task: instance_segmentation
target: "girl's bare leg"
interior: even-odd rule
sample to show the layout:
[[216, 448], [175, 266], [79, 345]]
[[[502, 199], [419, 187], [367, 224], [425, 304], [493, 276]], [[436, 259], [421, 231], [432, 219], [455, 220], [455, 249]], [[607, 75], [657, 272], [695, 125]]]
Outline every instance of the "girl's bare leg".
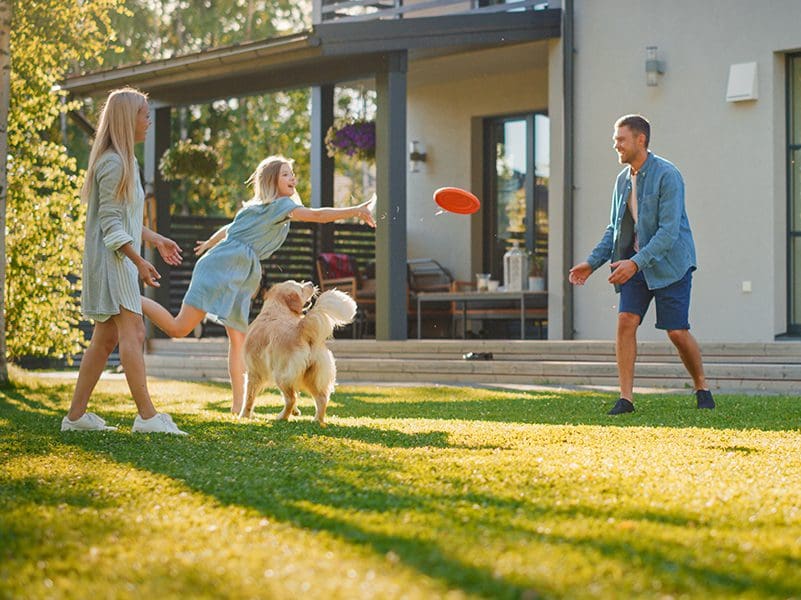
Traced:
[[202, 321], [206, 314], [206, 312], [187, 304], [182, 304], [179, 314], [174, 318], [168, 310], [153, 300], [149, 298], [142, 296], [142, 307], [144, 315], [149, 319], [161, 330], [169, 336], [173, 338], [179, 338], [184, 337], [193, 331], [196, 326]]
[[110, 318], [107, 322], [96, 322], [90, 344], [82, 358], [77, 381], [68, 415], [69, 420], [75, 421], [80, 418], [86, 411], [89, 399], [106, 365], [109, 356], [116, 346], [118, 341], [117, 327]]
[[231, 410], [234, 415], [239, 415], [244, 399], [246, 375], [246, 368], [244, 356], [244, 349], [245, 333], [230, 327], [225, 328], [229, 341], [228, 366], [233, 395]]
[[152, 418], [157, 412], [152, 403], [147, 386], [143, 349], [145, 338], [145, 328], [142, 316], [120, 307], [120, 315], [115, 315], [112, 319], [116, 325], [118, 334], [120, 358], [129, 387], [140, 416], [144, 419]]

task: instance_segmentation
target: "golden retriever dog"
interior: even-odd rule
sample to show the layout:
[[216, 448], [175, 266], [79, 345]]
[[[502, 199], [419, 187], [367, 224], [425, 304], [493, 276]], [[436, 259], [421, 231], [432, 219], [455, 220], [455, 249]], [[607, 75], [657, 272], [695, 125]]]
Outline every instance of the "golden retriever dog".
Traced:
[[323, 426], [326, 409], [336, 381], [336, 368], [333, 356], [324, 343], [332, 335], [335, 328], [352, 322], [356, 312], [356, 304], [350, 296], [337, 290], [329, 290], [320, 294], [313, 306], [304, 314], [304, 307], [316, 296], [317, 288], [310, 282], [302, 283], [290, 280], [272, 286], [266, 294], [261, 312], [249, 327], [245, 341], [245, 359], [247, 371], [247, 391], [240, 417], [252, 417], [256, 395], [271, 381], [281, 392], [285, 405], [277, 420], [288, 420], [295, 412], [298, 393], [305, 390], [314, 398], [316, 409], [314, 419]]

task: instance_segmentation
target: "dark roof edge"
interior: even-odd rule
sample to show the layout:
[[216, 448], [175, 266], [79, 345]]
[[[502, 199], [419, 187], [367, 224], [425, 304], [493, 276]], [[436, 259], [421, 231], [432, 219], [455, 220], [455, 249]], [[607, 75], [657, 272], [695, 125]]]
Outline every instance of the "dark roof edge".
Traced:
[[61, 87], [66, 90], [80, 88], [104, 81], [129, 78], [133, 76], [140, 77], [148, 73], [157, 72], [165, 69], [190, 68], [209, 63], [218, 63], [234, 61], [239, 57], [247, 58], [308, 48], [319, 45], [319, 40], [314, 39], [309, 31], [280, 37], [214, 48], [193, 53], [95, 71], [67, 77]]

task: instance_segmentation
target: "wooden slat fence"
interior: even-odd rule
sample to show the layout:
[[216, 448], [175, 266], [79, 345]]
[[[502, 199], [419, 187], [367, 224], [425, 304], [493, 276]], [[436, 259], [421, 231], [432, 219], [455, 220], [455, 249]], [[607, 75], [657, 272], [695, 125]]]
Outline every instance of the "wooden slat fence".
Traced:
[[[332, 248], [322, 248], [322, 225], [297, 222], [292, 224], [286, 242], [270, 258], [262, 262], [262, 285], [266, 287], [288, 279], [317, 281], [315, 259], [321, 251], [343, 252], [353, 255], [360, 269], [368, 271], [375, 258], [375, 231], [366, 225], [346, 223], [335, 225]], [[170, 301], [169, 309], [173, 315], [177, 314], [188, 287], [197, 258], [193, 251], [196, 241], [206, 239], [222, 226], [228, 223], [231, 219], [222, 218], [172, 215], [170, 237], [178, 243], [183, 251], [183, 264], [169, 269]], [[203, 327], [203, 336], [213, 336], [224, 335], [223, 327], [207, 322]], [[258, 300], [253, 303], [251, 318], [260, 310], [261, 304]]]

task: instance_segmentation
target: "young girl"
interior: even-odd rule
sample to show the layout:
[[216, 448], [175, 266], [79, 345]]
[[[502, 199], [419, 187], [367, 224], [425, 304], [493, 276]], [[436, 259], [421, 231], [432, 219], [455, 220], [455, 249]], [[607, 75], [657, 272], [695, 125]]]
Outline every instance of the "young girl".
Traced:
[[91, 342], [83, 357], [70, 409], [62, 421], [61, 431], [114, 430], [102, 418], [86, 410], [89, 398], [106, 364], [109, 355], [117, 345], [127, 381], [138, 410], [132, 432], [158, 432], [187, 435], [177, 428], [168, 414], [156, 412], [148, 392], [143, 355], [144, 329], [138, 280], [142, 279], [146, 285], [157, 287], [160, 276], [153, 265], [138, 255], [142, 240], [154, 245], [168, 264], [176, 265], [181, 263], [180, 248], [176, 243], [143, 226], [144, 191], [139, 180], [137, 163], [134, 154], [134, 143], [143, 141], [150, 123], [147, 97], [135, 90], [127, 88], [111, 92], [102, 111], [95, 140], [92, 147], [81, 197], [87, 204], [81, 302], [84, 316], [95, 321]]
[[175, 317], [153, 300], [142, 298], [143, 312], [154, 324], [171, 337], [185, 337], [208, 315], [224, 325], [229, 339], [228, 367], [233, 390], [232, 413], [239, 414], [245, 390], [244, 342], [251, 302], [259, 287], [261, 276], [261, 261], [273, 254], [286, 240], [291, 221], [327, 223], [355, 217], [375, 228], [375, 222], [368, 202], [350, 208], [305, 208], [294, 200], [296, 180], [290, 160], [280, 156], [271, 156], [261, 162], [247, 182], [253, 186], [253, 196], [237, 214], [232, 222], [219, 230], [206, 241], [197, 243], [195, 254], [203, 255], [196, 265], [179, 314]]

